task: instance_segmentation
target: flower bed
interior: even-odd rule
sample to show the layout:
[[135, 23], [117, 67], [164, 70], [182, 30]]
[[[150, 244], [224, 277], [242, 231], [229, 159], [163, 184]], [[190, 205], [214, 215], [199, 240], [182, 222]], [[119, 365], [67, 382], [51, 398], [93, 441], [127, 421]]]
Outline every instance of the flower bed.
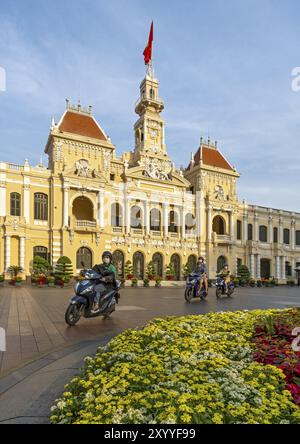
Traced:
[[285, 316], [291, 324], [300, 321], [299, 312], [291, 310], [252, 311], [217, 313], [210, 313], [206, 315], [161, 319], [157, 319], [151, 322], [142, 330], [128, 330], [117, 336], [106, 346], [100, 348], [94, 358], [86, 358], [85, 368], [81, 376], [74, 378], [66, 387], [66, 391], [52, 409], [51, 423], [236, 423], [300, 423], [300, 410], [294, 401], [282, 370], [273, 365], [255, 361], [260, 346], [257, 342], [258, 337], [262, 338], [261, 326], [266, 315], [270, 316], [274, 319], [279, 316]]

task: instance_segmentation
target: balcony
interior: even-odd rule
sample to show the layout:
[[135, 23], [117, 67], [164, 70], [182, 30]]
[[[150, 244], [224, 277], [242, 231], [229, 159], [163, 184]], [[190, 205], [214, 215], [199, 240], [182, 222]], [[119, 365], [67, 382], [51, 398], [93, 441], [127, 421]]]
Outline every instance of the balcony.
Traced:
[[161, 231], [155, 230], [150, 230], [150, 235], [154, 237], [162, 237], [162, 235]]
[[218, 244], [228, 244], [232, 243], [231, 236], [229, 235], [219, 235], [214, 233], [214, 236], [213, 236], [215, 240]]
[[74, 225], [76, 230], [85, 231], [95, 231], [97, 226], [97, 225], [96, 221], [86, 220], [76, 220]]
[[114, 233], [123, 233], [123, 227], [112, 227], [113, 234]]

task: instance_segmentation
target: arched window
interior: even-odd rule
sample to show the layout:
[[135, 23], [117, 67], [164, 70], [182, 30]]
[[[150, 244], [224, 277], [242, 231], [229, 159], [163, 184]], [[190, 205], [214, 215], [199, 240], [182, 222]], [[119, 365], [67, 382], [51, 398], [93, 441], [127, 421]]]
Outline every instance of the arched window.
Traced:
[[275, 227], [273, 229], [273, 241], [274, 243], [278, 243], [278, 229], [279, 228]]
[[49, 261], [48, 249], [46, 247], [42, 246], [35, 246], [33, 249], [33, 258], [35, 258], [37, 256]]
[[94, 220], [93, 211], [93, 205], [92, 201], [88, 198], [84, 196], [78, 196], [73, 202], [73, 207], [72, 211], [74, 216], [77, 221], [92, 221]]
[[222, 255], [221, 257], [220, 255], [217, 261], [217, 272], [219, 272], [224, 266], [227, 262], [226, 257]]
[[290, 243], [290, 230], [288, 229], [284, 229], [283, 232], [283, 240], [284, 244], [289, 245]]
[[179, 255], [177, 254], [173, 254], [171, 257], [171, 263], [173, 264], [174, 270], [175, 279], [178, 281], [180, 281], [181, 275], [181, 260]]
[[46, 194], [40, 193], [35, 193], [34, 196], [34, 219], [37, 220], [48, 220], [48, 197]]
[[237, 220], [237, 240], [241, 240], [242, 238], [242, 222], [239, 220]]
[[197, 262], [197, 257], [194, 255], [190, 255], [188, 258], [188, 259], [187, 263], [189, 267], [191, 270], [195, 270]]
[[161, 212], [157, 209], [152, 209], [150, 212], [150, 229], [153, 231], [160, 231], [161, 229]]
[[21, 195], [18, 193], [14, 192], [10, 194], [10, 215], [13, 216], [20, 216], [21, 214]]
[[114, 253], [113, 251], [112, 260], [113, 265], [115, 265], [117, 272], [117, 277], [122, 278], [124, 277], [124, 267], [125, 259], [123, 251], [117, 250]]
[[248, 224], [248, 240], [251, 241], [253, 240], [253, 224]]
[[118, 203], [113, 203], [111, 206], [111, 226], [114, 227], [122, 227], [123, 223], [123, 215], [122, 206]]
[[90, 249], [86, 247], [82, 247], [78, 249], [76, 255], [76, 267], [77, 269], [88, 268], [92, 268], [92, 253]]
[[163, 258], [162, 254], [158, 253], [155, 253], [152, 258], [152, 260], [155, 270], [156, 275], [160, 277], [162, 277], [163, 273]]
[[265, 226], [260, 226], [259, 229], [259, 238], [260, 242], [267, 242], [267, 227]]
[[261, 278], [269, 279], [271, 274], [271, 261], [268, 259], [261, 259], [260, 263], [261, 269]]
[[179, 229], [179, 218], [178, 213], [172, 210], [172, 211], [169, 212], [169, 228], [168, 228], [170, 233], [178, 233]]
[[150, 97], [151, 99], [155, 99], [155, 92], [151, 87], [150, 89]]
[[136, 279], [143, 280], [144, 278], [144, 256], [142, 252], [135, 252], [133, 256], [133, 267], [134, 275], [138, 278]]
[[219, 216], [215, 216], [213, 220], [213, 232], [214, 232], [218, 235], [225, 235], [225, 231], [226, 229], [225, 225], [225, 221], [222, 216], [217, 215]]
[[131, 208], [131, 228], [142, 229], [142, 211], [140, 207], [136, 205]]
[[191, 213], [187, 213], [185, 217], [185, 229], [187, 234], [190, 234], [194, 232], [196, 225], [196, 221], [194, 215]]

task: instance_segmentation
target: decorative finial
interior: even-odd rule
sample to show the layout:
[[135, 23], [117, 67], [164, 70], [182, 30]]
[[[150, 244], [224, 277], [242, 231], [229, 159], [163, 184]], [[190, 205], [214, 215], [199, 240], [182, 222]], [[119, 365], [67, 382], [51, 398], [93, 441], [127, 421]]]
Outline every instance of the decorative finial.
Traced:
[[69, 99], [68, 98], [64, 99], [66, 100], [66, 109], [69, 109]]
[[89, 109], [89, 113], [92, 114], [92, 106], [90, 104]]
[[190, 161], [191, 165], [194, 165], [195, 161], [194, 158], [194, 155], [192, 151], [191, 153], [191, 157]]
[[80, 99], [78, 99], [78, 111], [82, 110], [81, 109], [81, 106]]
[[207, 143], [208, 141], [208, 146], [210, 146], [210, 136], [208, 136], [208, 140]]
[[51, 124], [51, 128], [54, 128], [55, 127], [55, 123], [54, 116], [52, 116]]
[[202, 145], [203, 141], [203, 137], [201, 135], [200, 140], [200, 147]]
[[218, 141], [216, 140], [215, 140], [215, 145], [216, 149], [218, 145]]

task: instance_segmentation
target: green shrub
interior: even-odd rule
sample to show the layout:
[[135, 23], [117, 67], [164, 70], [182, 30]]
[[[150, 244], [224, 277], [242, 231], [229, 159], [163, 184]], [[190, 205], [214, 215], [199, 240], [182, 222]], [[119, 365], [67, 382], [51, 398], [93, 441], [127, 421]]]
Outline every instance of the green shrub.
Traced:
[[248, 267], [245, 265], [241, 265], [238, 269], [238, 273], [240, 281], [240, 285], [243, 286], [248, 284], [250, 279], [250, 273]]
[[55, 278], [63, 280], [66, 283], [70, 281], [70, 279], [73, 275], [73, 271], [72, 262], [68, 257], [64, 256], [63, 256], [58, 259], [55, 269]]

